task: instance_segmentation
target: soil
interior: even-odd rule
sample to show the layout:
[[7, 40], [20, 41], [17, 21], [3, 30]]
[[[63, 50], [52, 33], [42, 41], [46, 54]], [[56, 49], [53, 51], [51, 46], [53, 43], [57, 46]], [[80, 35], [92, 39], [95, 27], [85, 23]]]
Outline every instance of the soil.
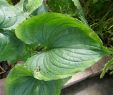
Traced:
[[6, 61], [2, 61], [1, 63], [0, 61], [0, 79], [6, 78], [7, 75], [11, 68], [11, 64], [10, 66]]

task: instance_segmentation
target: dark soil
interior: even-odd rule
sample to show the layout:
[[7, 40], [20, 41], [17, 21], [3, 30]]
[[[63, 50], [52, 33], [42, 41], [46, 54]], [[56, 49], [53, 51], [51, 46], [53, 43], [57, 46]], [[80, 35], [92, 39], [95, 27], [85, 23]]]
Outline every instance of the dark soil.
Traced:
[[6, 61], [2, 61], [1, 63], [0, 61], [0, 79], [6, 78], [7, 75], [11, 68], [11, 64], [10, 66]]
[[11, 4], [15, 5], [21, 0], [6, 0]]

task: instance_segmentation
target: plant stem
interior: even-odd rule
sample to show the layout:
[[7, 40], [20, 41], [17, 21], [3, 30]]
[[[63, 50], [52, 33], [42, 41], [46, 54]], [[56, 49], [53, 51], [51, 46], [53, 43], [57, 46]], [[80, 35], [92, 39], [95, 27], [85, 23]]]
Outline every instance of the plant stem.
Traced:
[[109, 69], [110, 66], [113, 65], [113, 58], [109, 61], [107, 62], [109, 63], [106, 63], [100, 76], [100, 78], [103, 78], [105, 74], [106, 74]]

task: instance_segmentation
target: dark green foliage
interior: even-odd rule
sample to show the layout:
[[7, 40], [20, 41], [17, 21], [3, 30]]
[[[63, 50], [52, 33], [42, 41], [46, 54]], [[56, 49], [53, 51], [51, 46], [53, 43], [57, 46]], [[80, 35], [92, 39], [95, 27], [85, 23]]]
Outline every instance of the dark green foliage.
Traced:
[[72, 16], [76, 16], [77, 12], [76, 11], [76, 7], [75, 7], [73, 2], [70, 0], [48, 0], [47, 3], [47, 5], [49, 9], [49, 11], [56, 12], [69, 15]]
[[111, 0], [93, 0], [96, 2], [92, 2], [92, 0], [81, 0], [84, 11], [85, 16], [88, 22], [91, 27], [99, 36], [103, 41], [104, 45], [110, 47], [112, 47], [113, 43], [113, 27], [112, 29], [113, 25], [113, 1]]

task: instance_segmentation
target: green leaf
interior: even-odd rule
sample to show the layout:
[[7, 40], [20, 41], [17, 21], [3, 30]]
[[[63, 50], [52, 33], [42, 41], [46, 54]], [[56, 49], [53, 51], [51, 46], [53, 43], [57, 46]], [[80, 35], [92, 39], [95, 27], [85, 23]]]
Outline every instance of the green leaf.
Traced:
[[16, 6], [19, 10], [20, 10], [28, 14], [30, 14], [42, 5], [43, 1], [44, 0], [20, 0], [19, 4], [18, 2]]
[[19, 57], [23, 55], [24, 49], [25, 48], [23, 43], [18, 39], [16, 37], [14, 33], [12, 32], [8, 32], [10, 31], [6, 32], [2, 32], [2, 34], [0, 31], [0, 61], [7, 61], [5, 60], [10, 61], [16, 61], [18, 59], [19, 61]]
[[44, 2], [39, 8], [34, 11], [31, 15], [35, 15], [34, 16], [41, 14], [49, 12], [48, 11], [47, 7], [46, 6]]
[[79, 0], [71, 0], [75, 3], [74, 4], [77, 8], [78, 13], [80, 20], [87, 24], [88, 24], [87, 19], [86, 21], [85, 16], [81, 5]]
[[0, 28], [3, 29], [1, 28], [10, 29], [15, 29], [19, 24], [25, 20], [27, 19], [25, 18], [28, 18], [31, 13], [36, 9], [41, 6], [43, 0], [20, 0], [20, 2], [16, 5], [15, 6], [11, 5], [6, 1], [5, 0], [1, 0], [0, 3]]
[[2, 28], [10, 30], [8, 29], [15, 29], [16, 27], [17, 25], [18, 27], [18, 24], [25, 20], [28, 16], [29, 15], [25, 13], [21, 10], [22, 9], [15, 6], [8, 4], [9, 3], [4, 0], [1, 0], [0, 3], [0, 26], [1, 30]]
[[111, 70], [111, 74], [113, 74], [113, 58], [106, 63], [100, 76], [100, 78], [103, 78], [108, 71]]
[[4, 0], [5, 1], [1, 0], [0, 3], [0, 28], [6, 28], [11, 26], [14, 25], [17, 19], [17, 15], [16, 14], [13, 10], [14, 10], [12, 6], [11, 6]]
[[[97, 35], [89, 27], [78, 20], [61, 14], [53, 13], [49, 13], [31, 18], [27, 20], [19, 26], [16, 30], [16, 36], [20, 39], [27, 44], [32, 45], [34, 45], [35, 49], [34, 50], [38, 53], [36, 54], [30, 58], [28, 60], [26, 63], [27, 67], [29, 67], [32, 71], [34, 73], [34, 77], [40, 80], [49, 80], [65, 78], [70, 76], [80, 71], [82, 71], [89, 67], [96, 62], [101, 58], [107, 54], [108, 54], [109, 51], [104, 47], [101, 41]], [[37, 70], [38, 68], [38, 72]]]
[[24, 4], [23, 5], [24, 11], [29, 12], [27, 13], [31, 13], [35, 10], [42, 5], [43, 0], [24, 0]]
[[70, 16], [74, 16], [74, 18], [77, 14], [77, 13], [76, 9], [77, 11], [76, 7], [75, 7], [73, 2], [71, 1], [73, 0], [47, 0], [47, 4], [49, 11], [60, 13], [70, 15]]
[[6, 80], [6, 89], [7, 95], [52, 95], [50, 94], [55, 95], [60, 95], [61, 90], [62, 86], [62, 80], [50, 81], [41, 81], [34, 78], [33, 79], [32, 72], [30, 70], [26, 69], [27, 68], [23, 65], [17, 65], [17, 66], [13, 68], [9, 74], [7, 79]]

